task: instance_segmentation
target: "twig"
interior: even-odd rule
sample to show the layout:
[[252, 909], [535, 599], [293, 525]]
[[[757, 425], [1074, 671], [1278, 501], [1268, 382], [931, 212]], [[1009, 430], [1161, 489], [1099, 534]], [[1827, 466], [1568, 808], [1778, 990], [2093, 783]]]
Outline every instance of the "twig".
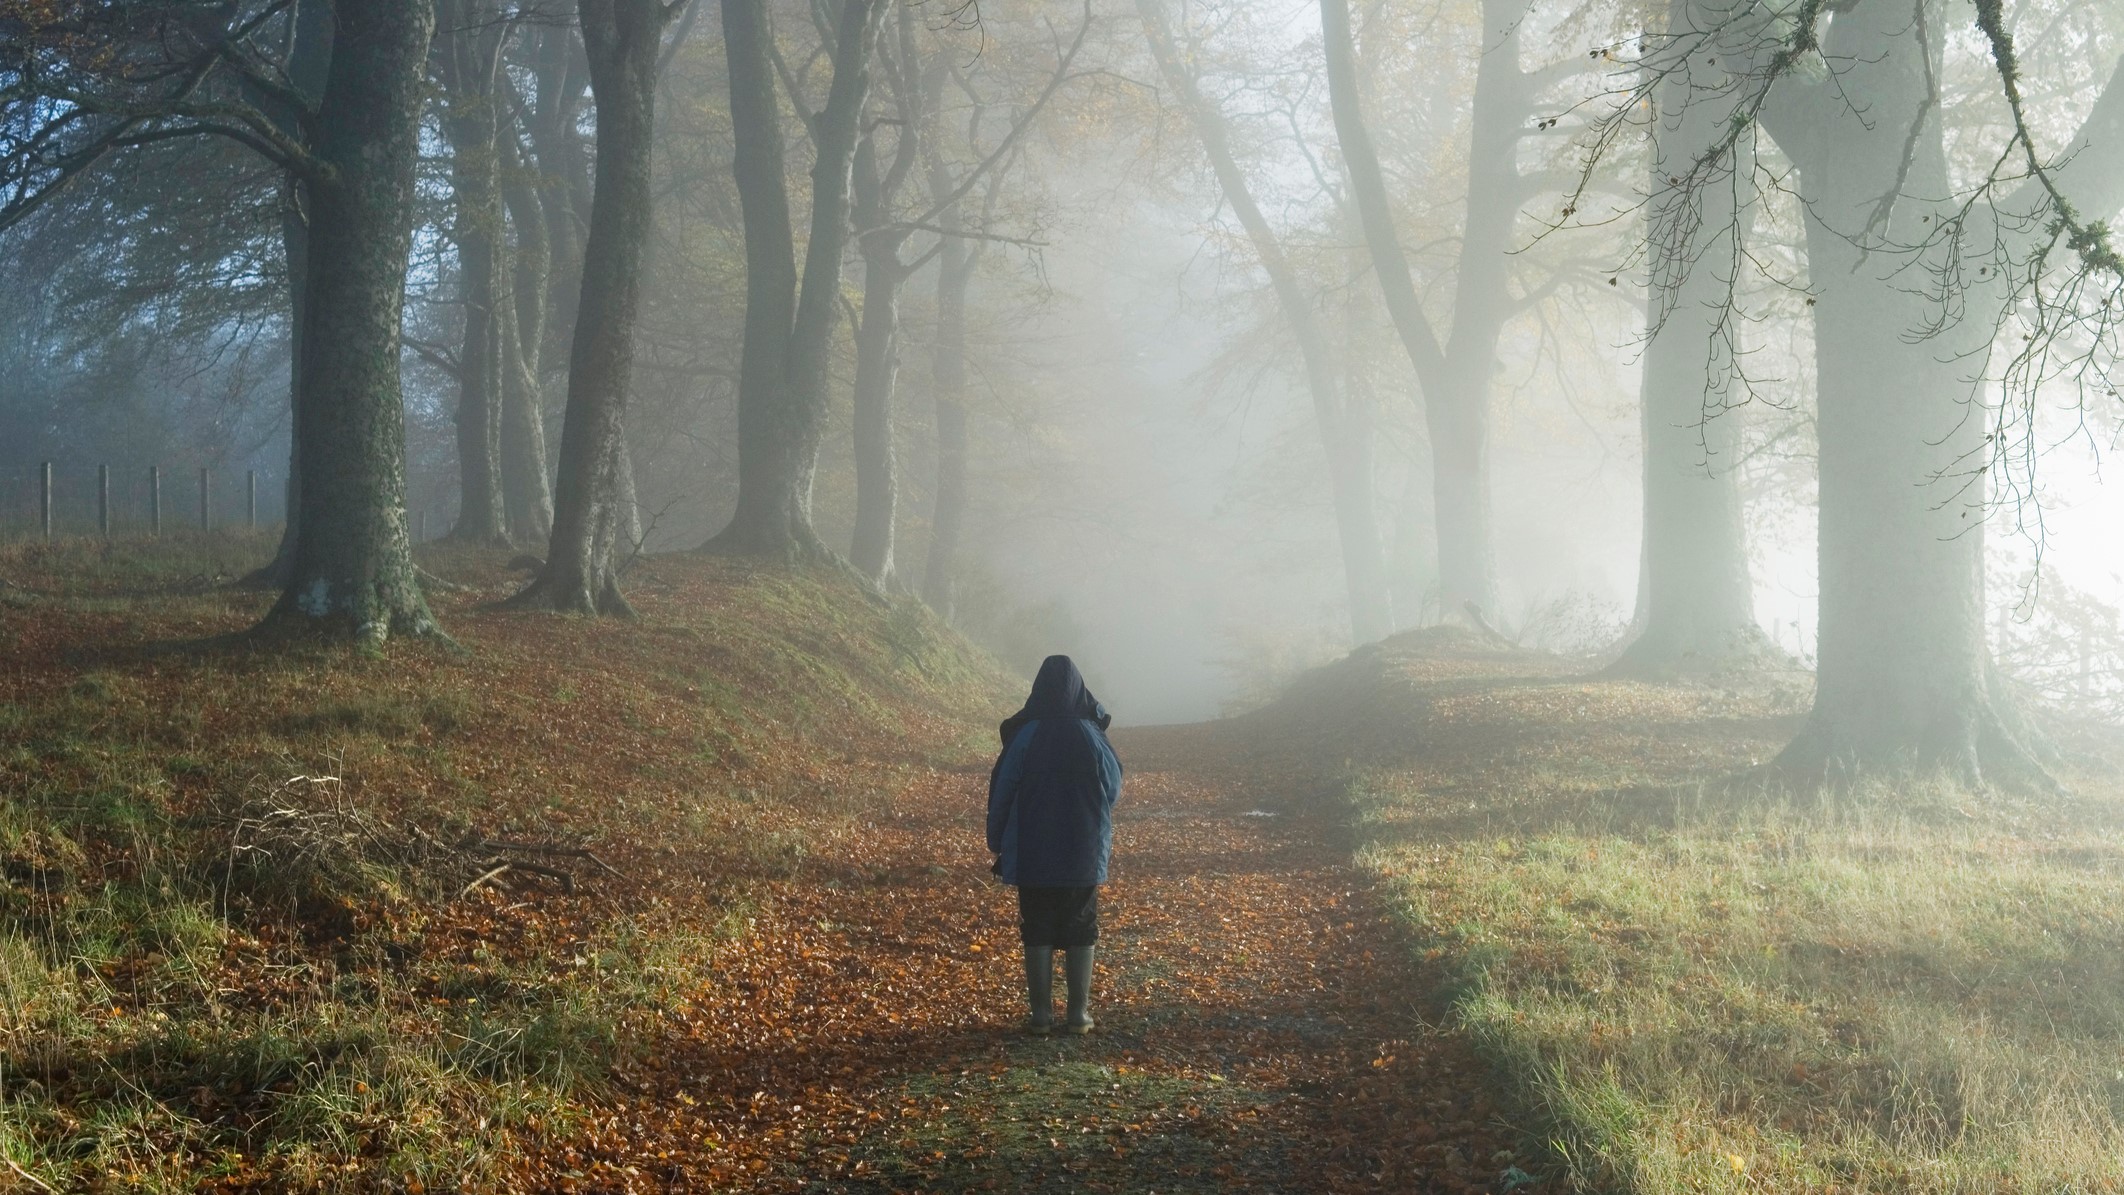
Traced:
[[21, 1177], [43, 1190], [58, 1195], [57, 1189], [27, 1170], [11, 1159], [0, 1158], [5, 1161], [8, 1167]]
[[487, 871], [466, 885], [459, 895], [460, 899], [468, 896], [478, 888], [511, 870], [513, 864], [505, 862]]

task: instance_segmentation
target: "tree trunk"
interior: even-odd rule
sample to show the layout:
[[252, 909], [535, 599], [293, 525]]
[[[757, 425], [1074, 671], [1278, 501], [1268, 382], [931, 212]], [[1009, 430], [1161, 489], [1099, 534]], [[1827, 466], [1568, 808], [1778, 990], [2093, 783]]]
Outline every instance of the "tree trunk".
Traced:
[[535, 190], [525, 182], [513, 137], [504, 133], [504, 160], [511, 166], [503, 190], [515, 242], [511, 253], [513, 302], [504, 306], [503, 353], [502, 483], [507, 524], [515, 543], [541, 544], [550, 537], [553, 514], [545, 431], [545, 411], [540, 373], [551, 259], [544, 213]]
[[856, 334], [856, 369], [853, 392], [853, 436], [857, 507], [850, 562], [859, 572], [881, 586], [892, 582], [897, 479], [892, 430], [894, 393], [897, 369], [899, 291], [903, 275], [896, 251], [882, 237], [862, 248], [865, 267], [863, 302]]
[[1913, 261], [1904, 246], [1923, 245], [1951, 195], [1934, 80], [1944, 31], [1938, 0], [1924, 0], [1915, 22], [1909, 7], [1840, 10], [1824, 36], [1823, 54], [1839, 64], [1832, 96], [1783, 88], [1765, 119], [1800, 170], [1815, 315], [1819, 413], [1820, 626], [1816, 700], [1808, 724], [1779, 757], [1779, 766], [1814, 782], [1847, 780], [1858, 773], [1940, 769], [1973, 784], [1992, 779], [2048, 781], [2012, 728], [2016, 722], [1997, 688], [1985, 645], [1981, 479], [1968, 476], [1965, 462], [1982, 459], [1986, 420], [1971, 415], [1977, 393], [1949, 338], [1913, 339], [1933, 310], [1911, 277], [1927, 277], [1934, 261]]
[[849, 563], [881, 588], [894, 581], [894, 538], [897, 509], [897, 465], [893, 441], [893, 411], [898, 369], [900, 293], [913, 271], [899, 257], [907, 234], [890, 228], [894, 200], [918, 157], [924, 104], [915, 72], [911, 9], [900, 7], [899, 55], [884, 58], [898, 116], [896, 149], [889, 164], [879, 161], [874, 132], [860, 142], [852, 167], [853, 219], [864, 267], [863, 303], [856, 333], [856, 364], [853, 391], [853, 443], [858, 503]]
[[533, 72], [535, 105], [527, 123], [539, 175], [538, 194], [546, 225], [549, 256], [545, 333], [537, 354], [541, 365], [556, 369], [568, 359], [580, 288], [585, 223], [591, 203], [589, 151], [579, 129], [579, 114], [588, 79], [581, 46], [574, 29], [565, 24], [553, 24], [540, 32]]
[[1506, 277], [1513, 219], [1528, 190], [1516, 167], [1517, 140], [1529, 113], [1530, 84], [1517, 62], [1524, 6], [1492, 0], [1483, 3], [1483, 44], [1472, 104], [1466, 213], [1458, 262], [1450, 335], [1442, 344], [1422, 309], [1393, 220], [1391, 202], [1362, 110], [1347, 0], [1322, 0], [1323, 42], [1337, 137], [1388, 312], [1422, 386], [1432, 451], [1440, 616], [1450, 621], [1493, 614], [1496, 597], [1490, 502], [1489, 385], [1496, 366], [1496, 345], [1512, 310]]
[[777, 446], [792, 434], [782, 426], [789, 418], [786, 373], [796, 301], [797, 280], [780, 111], [770, 54], [771, 34], [765, 0], [721, 0], [734, 146], [733, 176], [740, 203], [746, 260], [746, 296], [738, 390], [739, 496], [736, 517], [710, 546], [726, 541], [746, 550], [767, 548], [766, 528], [789, 525], [786, 513], [773, 510], [771, 500], [787, 493], [791, 479], [769, 475], [770, 464], [788, 467]]
[[[290, 170], [283, 175], [280, 223], [289, 302], [289, 362], [290, 440], [288, 469], [284, 486], [284, 518], [282, 534], [271, 561], [242, 579], [243, 587], [255, 589], [283, 589], [291, 572], [299, 522], [301, 457], [297, 409], [301, 383], [305, 317], [309, 201], [306, 181]], [[300, 0], [295, 9], [295, 28], [286, 68], [288, 82], [298, 93], [314, 101], [321, 95], [329, 67], [333, 30], [330, 0]], [[300, 136], [298, 117], [271, 97], [255, 97], [287, 133]]]
[[[816, 155], [812, 174], [811, 217], [801, 287], [794, 292], [793, 315], [783, 322], [791, 301], [791, 247], [787, 195], [763, 0], [724, 0], [723, 9], [737, 152], [736, 173], [747, 240], [748, 300], [739, 392], [739, 493], [733, 519], [707, 546], [715, 551], [793, 560], [831, 558], [810, 522], [812, 481], [828, 408], [833, 331], [838, 317], [842, 263], [848, 235], [852, 168], [869, 81], [869, 58], [886, 0], [842, 0], [834, 37], [832, 81], [827, 101], [813, 121]], [[756, 353], [770, 353], [780, 344], [779, 364], [755, 360]]]
[[[952, 617], [956, 590], [956, 559], [963, 533], [967, 494], [968, 416], [964, 398], [966, 354], [965, 309], [977, 255], [959, 234], [964, 220], [956, 203], [939, 215], [946, 237], [939, 251], [936, 299], [937, 327], [932, 362], [936, 428], [936, 476], [935, 507], [923, 577], [922, 599], [945, 619]], [[940, 181], [932, 177], [932, 193], [947, 195], [953, 187], [948, 177]]]
[[586, 614], [632, 615], [619, 587], [613, 549], [621, 533], [621, 473], [625, 454], [624, 423], [634, 356], [633, 334], [640, 303], [642, 260], [653, 216], [651, 159], [658, 52], [667, 12], [660, 0], [579, 0], [596, 113], [595, 184], [570, 366], [553, 529], [545, 565], [529, 586], [510, 601], [513, 606]]
[[1374, 510], [1368, 446], [1361, 443], [1361, 428], [1354, 428], [1335, 380], [1331, 347], [1315, 307], [1255, 199], [1231, 149], [1221, 113], [1205, 101], [1172, 42], [1158, 0], [1136, 0], [1154, 56], [1165, 79], [1176, 93], [1209, 159], [1224, 196], [1247, 233], [1297, 341], [1327, 461], [1349, 597], [1352, 639], [1359, 644], [1382, 638], [1394, 630], [1384, 560]]
[[315, 155], [330, 172], [312, 180], [304, 311], [305, 327], [295, 431], [304, 448], [297, 542], [287, 586], [259, 630], [347, 635], [378, 646], [392, 633], [432, 634], [437, 628], [415, 579], [404, 510], [404, 431], [399, 366], [404, 280], [411, 241], [425, 62], [435, 18], [430, 0], [372, 0], [337, 7], [332, 55], [316, 123]]
[[494, 90], [503, 23], [481, 0], [442, 0], [438, 13], [443, 32], [435, 48], [444, 97], [441, 127], [450, 147], [460, 294], [464, 310], [458, 369], [459, 395], [455, 418], [461, 496], [458, 517], [449, 538], [486, 547], [507, 545], [501, 459], [505, 342], [502, 306], [514, 300], [503, 233], [505, 225], [499, 179], [499, 112]]
[[[1702, 21], [1701, 0], [1675, 0], [1665, 36], [1668, 54], [1654, 57], [1648, 69], [1667, 72], [1658, 84], [1648, 210], [1650, 228], [1692, 230], [1688, 251], [1654, 252], [1649, 263], [1650, 339], [1643, 351], [1641, 393], [1644, 492], [1642, 559], [1636, 636], [1609, 670], [1610, 674], [1662, 677], [1708, 673], [1763, 657], [1770, 647], [1756, 620], [1737, 471], [1741, 447], [1737, 414], [1732, 411], [1739, 332], [1732, 300], [1750, 215], [1735, 187], [1747, 185], [1728, 170], [1706, 180], [1698, 167], [1730, 130], [1731, 96], [1753, 72], [1750, 49], [1765, 42], [1760, 22]], [[1749, 160], [1751, 133], [1735, 157]]]

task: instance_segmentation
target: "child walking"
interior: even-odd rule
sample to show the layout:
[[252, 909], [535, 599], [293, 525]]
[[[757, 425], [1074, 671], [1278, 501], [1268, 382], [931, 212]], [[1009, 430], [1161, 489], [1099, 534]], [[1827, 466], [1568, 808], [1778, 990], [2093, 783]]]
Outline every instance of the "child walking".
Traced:
[[1097, 934], [1097, 890], [1106, 881], [1112, 848], [1112, 810], [1122, 788], [1123, 770], [1104, 733], [1112, 719], [1089, 691], [1070, 657], [1055, 654], [1043, 662], [1024, 707], [1001, 725], [1002, 752], [992, 769], [987, 812], [987, 846], [998, 857], [991, 870], [1017, 889], [1030, 1015], [1025, 1031], [1039, 1037], [1053, 1032], [1053, 953], [1063, 951], [1067, 992], [1066, 1033], [1083, 1034], [1094, 1028], [1088, 1002]]

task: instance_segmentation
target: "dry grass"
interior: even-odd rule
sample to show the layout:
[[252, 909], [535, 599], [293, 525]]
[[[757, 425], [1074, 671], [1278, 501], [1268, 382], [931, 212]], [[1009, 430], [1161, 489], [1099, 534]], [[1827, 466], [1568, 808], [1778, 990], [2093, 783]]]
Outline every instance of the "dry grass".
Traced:
[[1463, 657], [1434, 668], [1425, 644], [1408, 644], [1358, 686], [1371, 688], [1358, 738], [1420, 744], [1393, 757], [1353, 750], [1361, 859], [1395, 892], [1424, 952], [1448, 977], [1453, 1014], [1498, 1061], [1571, 1180], [1587, 1188], [1656, 1191], [2124, 1191], [2124, 788], [2111, 761], [2088, 755], [2070, 778], [2075, 796], [2037, 801], [1968, 793], [1922, 778], [1808, 802], [1714, 781], [1775, 750], [1805, 695], [1791, 684], [1732, 690], [1575, 682], [1537, 659], [1496, 654], [1485, 677]]
[[[0, 1188], [108, 1191], [522, 1189], [512, 1170], [544, 1140], [582, 1135], [674, 1013], [715, 985], [715, 960], [744, 926], [757, 886], [803, 868], [907, 775], [968, 758], [1003, 690], [997, 669], [909, 602], [871, 598], [837, 577], [797, 575], [693, 557], [644, 561], [629, 583], [643, 620], [627, 625], [488, 610], [516, 582], [492, 556], [423, 551], [424, 567], [463, 586], [431, 597], [461, 647], [394, 642], [380, 656], [328, 647], [266, 652], [215, 640], [256, 620], [269, 598], [226, 587], [271, 551], [266, 537], [216, 536], [111, 546], [84, 540], [0, 546], [0, 1119]], [[463, 869], [438, 866], [437, 847], [471, 835], [593, 847], [621, 876], [578, 863], [576, 892], [534, 874], [506, 875], [467, 894]]]

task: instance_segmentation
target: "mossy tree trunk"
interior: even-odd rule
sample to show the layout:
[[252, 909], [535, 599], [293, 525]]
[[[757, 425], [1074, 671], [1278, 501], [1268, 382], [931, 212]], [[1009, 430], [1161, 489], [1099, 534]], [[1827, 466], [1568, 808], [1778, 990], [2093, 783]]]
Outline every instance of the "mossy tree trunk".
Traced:
[[404, 431], [400, 376], [400, 346], [405, 272], [411, 243], [425, 64], [435, 20], [431, 0], [371, 0], [337, 6], [331, 58], [315, 123], [314, 155], [321, 165], [309, 182], [310, 203], [303, 308], [305, 327], [294, 431], [303, 450], [295, 546], [284, 592], [259, 628], [264, 633], [320, 633], [380, 644], [389, 634], [433, 634], [436, 625], [415, 578], [404, 508]]
[[862, 304], [856, 331], [856, 365], [853, 389], [853, 437], [857, 505], [849, 563], [880, 588], [893, 584], [899, 472], [892, 434], [900, 341], [900, 297], [903, 288], [930, 255], [905, 263], [900, 256], [910, 231], [894, 226], [896, 200], [923, 152], [922, 142], [928, 122], [926, 81], [919, 77], [913, 9], [900, 5], [892, 54], [882, 44], [878, 55], [895, 116], [893, 152], [888, 160], [878, 153], [877, 136], [887, 126], [880, 121], [862, 137], [852, 164], [852, 218], [864, 271]]

